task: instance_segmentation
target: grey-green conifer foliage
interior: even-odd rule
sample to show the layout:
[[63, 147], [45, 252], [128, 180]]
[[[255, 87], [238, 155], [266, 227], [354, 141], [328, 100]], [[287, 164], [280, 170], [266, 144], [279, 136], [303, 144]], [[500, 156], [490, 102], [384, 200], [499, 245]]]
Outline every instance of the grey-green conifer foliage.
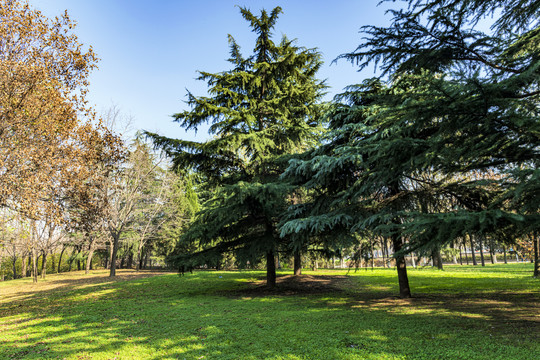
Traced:
[[[212, 139], [202, 143], [164, 138], [151, 133], [154, 142], [172, 155], [174, 167], [178, 169], [190, 169], [204, 176], [209, 186], [215, 187], [213, 195], [204, 205], [194, 221], [181, 239], [179, 249], [169, 260], [178, 267], [203, 265], [218, 266], [222, 253], [233, 252], [240, 267], [266, 260], [268, 285], [275, 285], [275, 255], [278, 250], [287, 248], [287, 240], [280, 237], [277, 228], [280, 217], [287, 206], [291, 186], [279, 180], [287, 155], [305, 150], [314, 144], [321, 132], [320, 117], [320, 102], [325, 85], [314, 76], [321, 65], [321, 55], [315, 50], [296, 46], [295, 42], [283, 37], [278, 44], [273, 42], [272, 33], [281, 10], [278, 6], [270, 12], [263, 10], [258, 17], [246, 8], [240, 8], [241, 14], [257, 37], [253, 53], [245, 58], [233, 37], [229, 35], [231, 69], [220, 73], [200, 72], [199, 79], [208, 83], [208, 96], [197, 96], [189, 92], [187, 102], [192, 109], [173, 115], [184, 129], [196, 129], [202, 124], [209, 123]], [[186, 243], [196, 244], [198, 251], [188, 254], [181, 252]]]
[[[539, 209], [540, 90], [540, 31], [538, 14], [540, 2], [529, 0], [488, 1], [484, 0], [446, 0], [422, 1], [410, 0], [408, 9], [392, 12], [394, 22], [388, 27], [367, 26], [363, 28], [366, 38], [356, 51], [342, 56], [363, 68], [374, 63], [383, 71], [381, 77], [350, 88], [337, 101], [328, 115], [331, 131], [325, 145], [291, 163], [284, 177], [321, 194], [311, 202], [292, 208], [290, 219], [282, 228], [282, 235], [302, 237], [342, 229], [368, 236], [379, 235], [393, 239], [401, 296], [410, 296], [405, 272], [400, 274], [400, 258], [409, 251], [427, 252], [465, 235], [493, 236], [511, 231], [514, 237], [534, 231], [540, 226]], [[478, 31], [478, 20], [495, 16], [490, 34]]]

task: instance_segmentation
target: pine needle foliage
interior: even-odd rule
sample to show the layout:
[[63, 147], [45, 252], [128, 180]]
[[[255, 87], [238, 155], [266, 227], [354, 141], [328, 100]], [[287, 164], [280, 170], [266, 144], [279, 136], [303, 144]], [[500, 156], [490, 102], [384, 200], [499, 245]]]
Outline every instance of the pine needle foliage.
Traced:
[[[429, 251], [468, 234], [484, 236], [512, 231], [515, 236], [538, 228], [539, 199], [538, 192], [540, 69], [540, 31], [536, 9], [540, 6], [537, 1], [408, 1], [408, 9], [392, 11], [393, 21], [389, 27], [364, 26], [365, 40], [354, 52], [339, 57], [356, 63], [362, 68], [374, 63], [381, 71], [380, 78], [366, 81], [359, 86], [351, 86], [337, 101], [328, 115], [332, 129], [325, 145], [302, 158], [292, 161], [285, 177], [318, 193], [313, 202], [293, 208], [290, 218], [282, 227], [282, 235], [305, 237], [305, 233], [315, 234], [337, 229], [389, 237], [393, 240], [397, 259], [409, 251]], [[478, 31], [478, 19], [495, 15], [489, 34]], [[400, 293], [404, 297], [403, 284], [400, 277]]]
[[[197, 129], [203, 124], [210, 124], [209, 133], [213, 136], [211, 140], [199, 142], [172, 139], [150, 134], [155, 142], [172, 156], [174, 168], [190, 169], [204, 176], [210, 186], [215, 186], [213, 197], [205, 204], [181, 242], [196, 243], [200, 251], [193, 254], [177, 253], [169, 260], [177, 266], [216, 265], [224, 252], [234, 252], [239, 265], [256, 264], [265, 256], [269, 267], [281, 241], [276, 229], [279, 217], [287, 205], [287, 196], [291, 189], [289, 185], [277, 181], [286, 163], [283, 159], [289, 154], [296, 153], [315, 144], [321, 132], [320, 117], [320, 102], [325, 86], [324, 82], [317, 80], [315, 76], [322, 63], [318, 50], [300, 47], [284, 36], [277, 45], [273, 40], [272, 32], [282, 8], [277, 7], [270, 12], [264, 10], [256, 17], [248, 8], [240, 8], [241, 14], [257, 36], [252, 55], [245, 57], [235, 39], [229, 35], [231, 69], [220, 73], [199, 72], [199, 79], [208, 84], [208, 96], [198, 96], [188, 92], [187, 103], [191, 109], [175, 114], [174, 118], [184, 129]], [[272, 269], [269, 269], [269, 282], [272, 286]]]

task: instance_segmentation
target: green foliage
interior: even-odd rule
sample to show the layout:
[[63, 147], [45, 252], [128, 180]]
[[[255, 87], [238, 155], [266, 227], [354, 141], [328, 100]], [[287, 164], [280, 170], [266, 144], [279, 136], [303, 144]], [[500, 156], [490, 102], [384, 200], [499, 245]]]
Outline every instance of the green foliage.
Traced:
[[[279, 238], [276, 228], [280, 216], [287, 206], [287, 197], [291, 189], [288, 185], [280, 183], [278, 178], [286, 163], [284, 157], [312, 146], [321, 132], [320, 115], [322, 107], [318, 105], [325, 85], [314, 77], [321, 64], [320, 55], [316, 50], [299, 47], [285, 37], [277, 45], [272, 39], [272, 32], [281, 9], [277, 7], [269, 13], [263, 10], [258, 18], [245, 8], [240, 8], [241, 14], [257, 35], [255, 46], [250, 57], [244, 57], [233, 37], [229, 36], [231, 69], [220, 73], [200, 72], [199, 79], [208, 83], [208, 96], [198, 96], [188, 93], [187, 104], [192, 108], [174, 115], [176, 121], [186, 129], [196, 129], [202, 124], [209, 123], [212, 139], [202, 143], [172, 139], [150, 134], [155, 144], [165, 150], [173, 159], [175, 169], [191, 169], [201, 176], [213, 192], [183, 238], [174, 256], [170, 256], [170, 262], [178, 266], [189, 266], [219, 263], [222, 253], [233, 251], [241, 265], [258, 263], [264, 254], [272, 254], [283, 241]], [[197, 247], [200, 251], [195, 254], [186, 254], [186, 243]]]
[[[320, 233], [343, 228], [354, 232], [377, 234], [388, 237], [400, 235], [410, 239], [403, 251], [427, 252], [468, 234], [512, 233], [514, 237], [539, 227], [538, 167], [540, 143], [540, 91], [540, 30], [536, 14], [539, 4], [533, 1], [501, 1], [495, 5], [489, 1], [435, 1], [410, 1], [408, 10], [391, 11], [394, 20], [389, 27], [365, 26], [366, 39], [355, 52], [340, 56], [364, 67], [375, 63], [382, 71], [381, 77], [350, 88], [340, 96], [328, 114], [331, 131], [324, 146], [292, 162], [286, 174], [288, 179], [311, 189], [319, 195], [310, 203], [297, 207], [282, 228], [282, 235], [306, 232]], [[490, 33], [484, 34], [475, 27], [479, 19], [489, 15], [496, 16]]]

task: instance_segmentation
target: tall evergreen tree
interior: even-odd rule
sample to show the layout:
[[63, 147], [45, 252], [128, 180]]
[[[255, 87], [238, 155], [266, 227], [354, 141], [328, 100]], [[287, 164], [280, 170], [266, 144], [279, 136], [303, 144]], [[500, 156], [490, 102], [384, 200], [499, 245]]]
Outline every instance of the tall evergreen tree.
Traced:
[[[408, 153], [406, 161], [395, 161], [390, 157], [379, 165], [400, 167], [404, 173], [435, 171], [443, 176], [431, 179], [426, 185], [434, 198], [446, 198], [456, 205], [452, 208], [433, 211], [408, 212], [404, 228], [413, 238], [413, 247], [422, 247], [450, 241], [467, 233], [480, 235], [512, 227], [517, 232], [530, 232], [538, 228], [540, 200], [538, 191], [540, 175], [538, 168], [540, 143], [540, 26], [538, 18], [539, 2], [528, 0], [489, 1], [485, 0], [433, 0], [426, 2], [409, 0], [409, 10], [393, 12], [393, 23], [389, 28], [366, 27], [367, 39], [356, 51], [343, 57], [365, 66], [374, 61], [391, 77], [392, 92], [377, 102], [382, 109], [375, 116], [396, 128], [393, 145], [387, 154]], [[478, 21], [494, 15], [489, 33], [477, 30]]]
[[210, 123], [209, 133], [213, 135], [212, 139], [202, 143], [166, 138], [151, 134], [153, 140], [173, 157], [173, 164], [177, 169], [191, 168], [204, 175], [210, 185], [215, 186], [214, 196], [204, 206], [182, 239], [181, 244], [196, 243], [200, 251], [190, 254], [181, 253], [180, 249], [169, 260], [178, 266], [191, 266], [217, 263], [224, 252], [234, 252], [239, 265], [254, 264], [266, 258], [268, 286], [275, 285], [275, 254], [284, 241], [278, 236], [277, 225], [280, 217], [287, 205], [287, 198], [291, 188], [286, 184], [278, 181], [284, 163], [281, 159], [288, 154], [295, 153], [313, 144], [321, 130], [319, 122], [319, 104], [325, 84], [314, 77], [321, 64], [321, 56], [316, 50], [299, 47], [285, 37], [276, 45], [272, 39], [272, 32], [282, 8], [277, 7], [269, 13], [263, 9], [258, 18], [246, 8], [240, 8], [241, 13], [257, 36], [253, 53], [248, 57], [243, 56], [234, 38], [229, 35], [231, 70], [214, 74], [200, 71], [200, 80], [207, 81], [209, 96], [198, 96], [188, 93], [188, 103], [192, 109], [173, 115], [184, 129], [195, 129], [202, 124]]
[[[340, 228], [356, 231], [370, 231], [391, 237], [395, 246], [397, 262], [408, 251], [418, 250], [427, 252], [466, 234], [483, 235], [512, 228], [520, 232], [529, 232], [539, 226], [538, 174], [540, 75], [540, 31], [537, 14], [540, 5], [537, 1], [435, 0], [426, 2], [410, 0], [408, 9], [391, 12], [395, 18], [388, 28], [365, 26], [366, 40], [357, 50], [341, 57], [359, 64], [361, 68], [374, 63], [383, 71], [380, 79], [349, 90], [329, 114], [333, 130], [327, 144], [305, 158], [292, 161], [286, 176], [319, 191], [318, 200], [294, 209], [293, 219], [283, 226], [282, 234], [294, 234]], [[500, 16], [493, 21], [490, 35], [476, 30], [478, 19], [494, 14]], [[407, 297], [408, 287], [400, 273], [400, 294]], [[399, 237], [411, 239], [406, 245]]]

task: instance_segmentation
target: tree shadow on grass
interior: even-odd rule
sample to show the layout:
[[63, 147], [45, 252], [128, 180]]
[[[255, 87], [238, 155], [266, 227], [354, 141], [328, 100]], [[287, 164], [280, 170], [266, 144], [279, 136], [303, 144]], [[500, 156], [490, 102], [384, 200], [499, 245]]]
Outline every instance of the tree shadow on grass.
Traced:
[[[93, 288], [77, 292], [78, 297], [34, 306], [24, 303], [11, 312], [12, 320], [26, 319], [26, 323], [0, 323], [0, 359], [36, 359], [57, 358], [80, 359], [102, 358], [137, 359], [344, 359], [385, 358], [438, 359], [442, 358], [465, 359], [528, 359], [539, 349], [534, 337], [539, 331], [537, 294], [476, 293], [474, 288], [466, 298], [461, 292], [439, 293], [435, 292], [417, 293], [415, 298], [403, 300], [394, 296], [394, 284], [378, 279], [364, 278], [360, 281], [342, 276], [306, 276], [302, 278], [280, 277], [283, 292], [266, 293], [254, 279], [259, 275], [225, 272], [141, 279], [111, 285], [106, 293], [93, 295]], [[304, 286], [314, 291], [297, 292], [298, 286]], [[364, 283], [376, 283], [377, 287], [362, 287]], [[7, 337], [4, 331], [17, 333]]]

